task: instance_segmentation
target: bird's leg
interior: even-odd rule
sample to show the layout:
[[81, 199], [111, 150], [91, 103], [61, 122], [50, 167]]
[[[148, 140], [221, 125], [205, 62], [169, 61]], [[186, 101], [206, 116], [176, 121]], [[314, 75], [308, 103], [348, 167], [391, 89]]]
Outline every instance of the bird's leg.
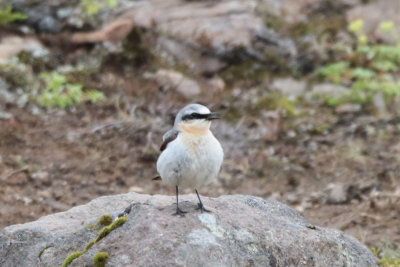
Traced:
[[177, 215], [184, 216], [186, 212], [181, 210], [178, 205], [178, 186], [176, 186], [176, 213], [172, 214], [175, 215]]
[[211, 211], [205, 208], [202, 202], [198, 193], [197, 189], [195, 189], [195, 191], [197, 195], [199, 200], [198, 207], [195, 209], [200, 209], [202, 213], [203, 211], [206, 212], [211, 212]]

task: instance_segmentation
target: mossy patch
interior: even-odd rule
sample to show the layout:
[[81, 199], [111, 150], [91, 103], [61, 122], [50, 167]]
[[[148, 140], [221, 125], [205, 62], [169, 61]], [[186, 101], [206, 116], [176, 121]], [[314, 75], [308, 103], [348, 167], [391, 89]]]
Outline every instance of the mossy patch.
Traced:
[[40, 250], [38, 254], [38, 258], [40, 259], [41, 255], [43, 254], [45, 250], [51, 247], [53, 247], [53, 245], [48, 245], [46, 246]]
[[111, 224], [113, 220], [112, 216], [108, 214], [106, 214], [102, 216], [96, 223], [97, 224], [104, 225], [102, 226], [107, 226]]
[[97, 242], [95, 240], [91, 240], [85, 247], [85, 248], [83, 252], [84, 253], [85, 253]]
[[97, 267], [104, 267], [109, 256], [110, 255], [106, 252], [98, 252], [93, 258], [94, 266]]
[[297, 102], [295, 100], [291, 100], [286, 96], [280, 93], [276, 92], [272, 92], [258, 99], [258, 101], [254, 104], [253, 109], [256, 110], [278, 110], [283, 111], [284, 115], [290, 117], [297, 115], [296, 106]]
[[231, 105], [227, 111], [223, 114], [223, 119], [228, 121], [231, 122], [237, 122], [242, 116], [241, 112], [239, 108], [234, 107], [234, 105]]
[[90, 225], [86, 225], [85, 224], [84, 229], [91, 229], [96, 231], [101, 229], [103, 227], [100, 226]]
[[[111, 232], [117, 228], [123, 225], [128, 219], [127, 217], [122, 217], [118, 218], [112, 223], [112, 216], [107, 214], [101, 217], [96, 223], [98, 225], [103, 225], [104, 227], [99, 233], [96, 239], [89, 242], [85, 247], [83, 251], [76, 251], [67, 256], [63, 263], [62, 267], [67, 267], [75, 259], [84, 254], [96, 243], [106, 236]], [[99, 252], [94, 258], [95, 266], [104, 266], [108, 257], [108, 253], [103, 252]], [[85, 228], [91, 228], [93, 229], [97, 227], [90, 225], [89, 226], [85, 226]], [[41, 254], [40, 252], [39, 258]], [[96, 264], [97, 261], [97, 265]]]
[[51, 67], [49, 63], [47, 61], [45, 57], [38, 56], [34, 56], [32, 52], [26, 51], [22, 51], [17, 54], [18, 61], [26, 65], [29, 65], [33, 69], [35, 73], [43, 71], [47, 68]]
[[146, 65], [150, 63], [155, 59], [150, 48], [152, 45], [152, 38], [151, 33], [143, 30], [138, 27], [134, 27], [126, 38], [122, 43], [122, 52], [115, 54], [110, 54], [105, 57], [102, 63], [102, 68], [112, 66], [119, 68], [120, 67], [140, 67]]
[[112, 224], [108, 226], [103, 228], [98, 235], [95, 241], [97, 242], [99, 241], [106, 236], [111, 232], [117, 228], [123, 225], [128, 219], [127, 217], [121, 217], [117, 219], [112, 223]]
[[8, 63], [4, 64], [0, 64], [0, 75], [5, 81], [11, 85], [11, 87], [24, 87], [30, 84], [30, 79], [29, 79], [31, 75], [30, 70], [29, 70], [21, 65], [11, 64], [12, 63]]
[[66, 267], [69, 266], [72, 262], [74, 260], [82, 255], [83, 253], [79, 251], [74, 251], [76, 252], [73, 252], [67, 256], [67, 257], [64, 261], [62, 265], [62, 267]]
[[111, 215], [107, 214], [105, 214], [97, 221], [95, 225], [85, 225], [84, 228], [87, 229], [87, 228], [95, 230], [99, 230], [103, 228], [103, 226], [107, 226], [111, 224], [113, 219]]
[[[261, 64], [255, 62], [247, 61], [242, 61], [239, 63], [235, 62], [224, 70], [219, 74], [228, 84], [233, 84], [237, 81], [251, 81], [251, 83], [256, 84], [261, 82], [271, 76], [271, 71]], [[238, 59], [234, 61], [239, 61]]]

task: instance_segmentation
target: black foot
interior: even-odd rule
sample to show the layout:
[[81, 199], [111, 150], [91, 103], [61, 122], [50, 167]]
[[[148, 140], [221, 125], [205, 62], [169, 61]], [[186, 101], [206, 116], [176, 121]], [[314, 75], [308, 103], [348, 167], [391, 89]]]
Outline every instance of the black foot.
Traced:
[[196, 210], [201, 210], [202, 213], [203, 211], [206, 212], [212, 212], [210, 210], [206, 209], [202, 203], [198, 203]]
[[171, 215], [177, 216], [178, 216], [178, 215], [182, 217], [186, 215], [184, 214], [188, 212], [184, 211], [180, 210], [182, 209], [177, 208], [176, 213], [175, 213]]

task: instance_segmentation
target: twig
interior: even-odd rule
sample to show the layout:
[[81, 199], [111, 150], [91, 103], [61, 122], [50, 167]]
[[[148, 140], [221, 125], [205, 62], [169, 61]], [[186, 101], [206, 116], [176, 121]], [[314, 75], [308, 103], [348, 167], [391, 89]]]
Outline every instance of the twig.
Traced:
[[22, 172], [28, 170], [28, 168], [29, 167], [25, 166], [23, 168], [13, 171], [6, 175], [0, 178], [0, 180], [4, 181], [11, 177], [11, 176], [20, 172]]

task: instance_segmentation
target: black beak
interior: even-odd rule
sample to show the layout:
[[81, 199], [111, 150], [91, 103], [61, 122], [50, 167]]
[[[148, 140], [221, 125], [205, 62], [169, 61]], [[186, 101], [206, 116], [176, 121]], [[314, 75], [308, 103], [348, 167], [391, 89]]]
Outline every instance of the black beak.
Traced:
[[220, 113], [216, 112], [212, 112], [208, 114], [207, 115], [206, 120], [212, 121], [210, 120], [220, 119]]

